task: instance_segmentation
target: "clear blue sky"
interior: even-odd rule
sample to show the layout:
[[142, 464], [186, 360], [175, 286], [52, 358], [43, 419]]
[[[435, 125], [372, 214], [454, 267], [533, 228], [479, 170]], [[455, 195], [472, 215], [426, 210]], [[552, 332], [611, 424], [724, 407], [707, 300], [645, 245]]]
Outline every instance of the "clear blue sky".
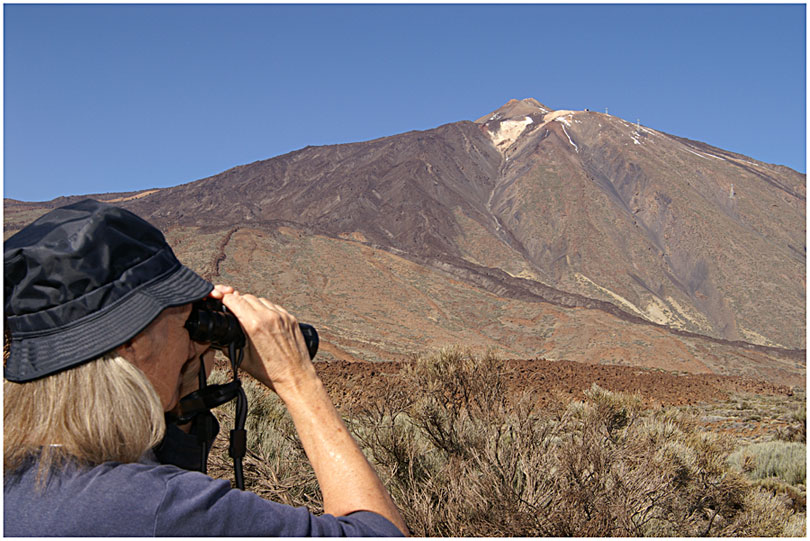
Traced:
[[534, 97], [551, 108], [604, 111], [673, 134], [702, 141], [761, 160], [806, 172], [806, 24], [804, 5], [45, 5], [4, 5], [4, 196], [25, 200], [48, 200], [57, 196], [135, 190], [176, 185], [215, 174], [234, 166], [277, 156], [305, 146], [361, 141], [483, 116], [512, 98]]

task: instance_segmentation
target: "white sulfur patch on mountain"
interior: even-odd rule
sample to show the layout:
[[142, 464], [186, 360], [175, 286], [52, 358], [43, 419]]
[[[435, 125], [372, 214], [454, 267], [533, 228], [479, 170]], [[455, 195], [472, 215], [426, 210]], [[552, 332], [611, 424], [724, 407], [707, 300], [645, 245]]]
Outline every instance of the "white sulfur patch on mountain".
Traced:
[[[565, 110], [551, 110], [532, 98], [521, 100], [511, 100], [500, 108], [476, 120], [476, 124], [481, 124], [494, 145], [501, 153], [505, 153], [527, 130], [530, 125], [534, 125], [530, 131], [540, 128], [553, 121], [559, 121], [565, 126], [571, 127], [572, 122], [580, 122], [572, 118], [581, 111]], [[568, 139], [576, 151], [579, 151], [577, 146], [566, 132]]]
[[501, 122], [496, 133], [490, 132], [490, 137], [497, 148], [501, 149], [509, 147], [521, 135], [528, 125], [533, 123], [532, 118], [528, 116], [521, 120], [509, 120]]

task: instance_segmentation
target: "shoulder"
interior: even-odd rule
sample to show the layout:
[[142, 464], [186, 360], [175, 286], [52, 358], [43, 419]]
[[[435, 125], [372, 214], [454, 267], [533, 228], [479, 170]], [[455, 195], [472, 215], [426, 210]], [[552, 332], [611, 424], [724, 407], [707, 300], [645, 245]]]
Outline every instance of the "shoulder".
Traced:
[[385, 519], [373, 513], [355, 513], [347, 517], [317, 516], [302, 507], [293, 507], [265, 500], [252, 493], [233, 489], [228, 481], [213, 479], [201, 473], [183, 470], [174, 466], [145, 463], [126, 464], [106, 463], [95, 467], [62, 472], [52, 478], [43, 492], [35, 489], [35, 469], [23, 472], [14, 483], [5, 483], [4, 514], [5, 534], [13, 536], [51, 535], [66, 536], [301, 536], [319, 535], [324, 536], [397, 535], [398, 530]]
[[390, 536], [401, 535], [398, 529], [386, 519], [374, 513], [358, 512], [346, 517], [335, 517], [331, 515], [315, 515], [303, 507], [294, 507], [263, 499], [254, 493], [231, 488], [228, 481], [214, 480], [204, 474], [193, 472], [185, 472], [168, 480], [166, 495], [160, 507], [156, 535], [163, 536], [292, 536], [296, 537], [313, 536]]
[[6, 535], [116, 536], [131, 535], [153, 535], [155, 519], [169, 480], [183, 472], [176, 467], [136, 463], [131, 464], [106, 463], [90, 468], [70, 466], [61, 471], [52, 473], [43, 487], [36, 486], [36, 466], [29, 467], [4, 484], [4, 526]]

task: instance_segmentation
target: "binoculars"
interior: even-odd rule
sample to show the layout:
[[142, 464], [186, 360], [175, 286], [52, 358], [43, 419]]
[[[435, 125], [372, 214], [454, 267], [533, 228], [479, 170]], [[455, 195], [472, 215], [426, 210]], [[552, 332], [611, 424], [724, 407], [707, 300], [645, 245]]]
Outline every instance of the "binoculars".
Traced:
[[[246, 337], [236, 317], [217, 299], [208, 298], [193, 303], [191, 312], [185, 326], [192, 340], [199, 342], [209, 342], [214, 349], [227, 350], [230, 344], [234, 344], [238, 348], [243, 348], [246, 343]], [[319, 341], [317, 332], [313, 326], [307, 324], [299, 323], [299, 327], [303, 335], [311, 360], [315, 357], [318, 349]]]

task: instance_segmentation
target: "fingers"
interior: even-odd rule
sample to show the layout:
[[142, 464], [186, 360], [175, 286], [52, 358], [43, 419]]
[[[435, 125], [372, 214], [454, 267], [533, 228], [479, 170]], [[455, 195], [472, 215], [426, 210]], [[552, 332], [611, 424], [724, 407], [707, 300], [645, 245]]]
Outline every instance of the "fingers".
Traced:
[[221, 300], [225, 294], [233, 293], [236, 290], [231, 286], [221, 284], [217, 284], [214, 288], [209, 294], [209, 297], [219, 300]]
[[233, 311], [239, 320], [242, 326], [246, 328], [252, 324], [256, 324], [260, 325], [266, 323], [265, 321], [257, 321], [265, 319], [263, 313], [268, 310], [279, 317], [273, 318], [275, 323], [282, 323], [281, 327], [294, 327], [297, 322], [296, 318], [282, 307], [273, 303], [266, 299], [249, 294], [241, 295], [237, 290], [230, 293], [223, 294], [222, 300], [224, 305]]
[[283, 308], [266, 299], [247, 294], [243, 295], [235, 291], [223, 295], [222, 302], [238, 319], [248, 338], [249, 345], [246, 351], [242, 366], [247, 372], [272, 388], [276, 388], [276, 384], [294, 380], [304, 373], [308, 376], [313, 370], [303, 337], [298, 329], [297, 319]]

